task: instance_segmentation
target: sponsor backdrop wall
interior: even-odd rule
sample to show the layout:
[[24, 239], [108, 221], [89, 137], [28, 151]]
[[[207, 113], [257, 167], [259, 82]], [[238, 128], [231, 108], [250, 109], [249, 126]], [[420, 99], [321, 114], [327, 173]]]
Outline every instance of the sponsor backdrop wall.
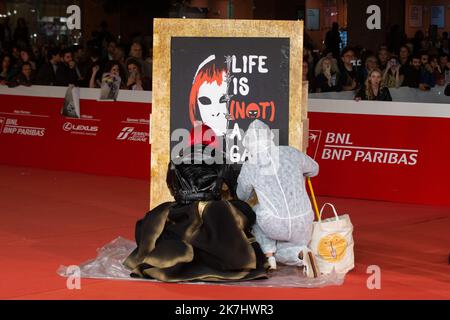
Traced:
[[450, 171], [448, 167], [450, 156], [450, 110], [446, 104], [401, 103], [383, 102], [363, 102], [310, 99], [310, 136], [309, 155], [315, 158], [320, 165], [321, 172], [316, 180], [319, 194], [346, 197], [416, 203], [450, 205]]
[[[150, 160], [149, 137], [149, 116], [152, 104], [129, 101], [109, 101], [99, 102], [93, 97], [81, 101], [81, 119], [65, 117], [61, 115], [61, 109], [64, 103], [65, 88], [53, 88], [41, 87], [42, 92], [52, 91], [48, 94], [55, 97], [40, 97], [25, 95], [6, 95], [0, 93], [0, 163], [5, 164], [37, 167], [42, 168], [138, 178], [149, 178], [150, 173], [149, 164]], [[19, 89], [12, 91], [17, 94]], [[93, 94], [100, 95], [99, 91]], [[28, 90], [24, 89], [26, 94]]]
[[[320, 165], [320, 177], [313, 179], [317, 193], [321, 195], [439, 205], [450, 205], [450, 171], [448, 167], [450, 156], [450, 109], [444, 104], [403, 103], [338, 101], [319, 99], [309, 99], [310, 125], [308, 154], [315, 158]], [[35, 87], [31, 94], [29, 88], [17, 89], [0, 88], [0, 163], [5, 164], [108, 175], [148, 179], [150, 157], [149, 130], [150, 94], [139, 99], [133, 96], [125, 97], [121, 94], [118, 102], [99, 102], [92, 96], [87, 95], [85, 89], [81, 89], [81, 119], [64, 118], [60, 113], [65, 92], [65, 88], [54, 88], [48, 97], [39, 97], [43, 90]]]

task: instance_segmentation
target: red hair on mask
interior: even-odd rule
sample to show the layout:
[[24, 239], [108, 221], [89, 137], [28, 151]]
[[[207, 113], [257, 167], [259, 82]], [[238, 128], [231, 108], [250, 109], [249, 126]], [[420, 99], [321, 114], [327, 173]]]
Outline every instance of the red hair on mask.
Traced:
[[215, 63], [209, 63], [202, 67], [196, 76], [190, 92], [189, 107], [189, 114], [190, 120], [193, 126], [197, 125], [196, 124], [197, 103], [198, 93], [200, 86], [205, 82], [209, 84], [215, 82], [220, 86], [223, 81], [223, 73], [227, 71], [225, 67], [221, 68], [216, 66]]

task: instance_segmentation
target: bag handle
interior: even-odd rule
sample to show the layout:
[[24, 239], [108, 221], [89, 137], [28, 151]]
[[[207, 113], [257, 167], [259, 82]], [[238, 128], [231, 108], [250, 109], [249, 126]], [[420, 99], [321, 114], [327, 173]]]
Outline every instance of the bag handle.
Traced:
[[321, 222], [322, 218], [322, 213], [324, 209], [326, 206], [330, 206], [331, 207], [336, 218], [336, 221], [339, 221], [339, 217], [336, 209], [334, 205], [330, 203], [325, 203], [322, 207], [320, 211], [319, 218], [319, 222]]

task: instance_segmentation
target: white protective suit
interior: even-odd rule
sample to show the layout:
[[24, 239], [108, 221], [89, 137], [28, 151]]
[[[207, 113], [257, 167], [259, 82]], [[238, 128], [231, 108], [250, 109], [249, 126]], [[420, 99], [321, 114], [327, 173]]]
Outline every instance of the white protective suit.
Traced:
[[254, 190], [258, 199], [258, 204], [253, 208], [257, 217], [253, 232], [264, 253], [273, 253], [277, 261], [287, 265], [301, 266], [303, 261], [298, 258], [299, 252], [308, 246], [312, 235], [312, 226], [314, 215], [305, 187], [305, 176], [312, 177], [318, 174], [319, 166], [313, 159], [294, 148], [287, 146], [276, 146], [273, 141], [273, 135], [267, 125], [259, 120], [255, 120], [250, 125], [243, 139], [243, 146], [249, 151], [249, 158], [243, 165], [238, 179], [237, 196], [244, 201], [249, 200]]

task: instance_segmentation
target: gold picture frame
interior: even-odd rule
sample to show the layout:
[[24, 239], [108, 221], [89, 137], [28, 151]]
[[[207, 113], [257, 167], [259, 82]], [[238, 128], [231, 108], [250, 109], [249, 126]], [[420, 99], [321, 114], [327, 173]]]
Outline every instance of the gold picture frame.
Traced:
[[220, 19], [154, 19], [154, 25], [153, 46], [152, 113], [150, 117], [151, 145], [151, 171], [150, 194], [150, 210], [163, 202], [174, 201], [166, 185], [166, 176], [170, 155], [170, 131], [171, 43], [172, 37], [224, 37], [239, 38], [246, 37], [253, 38], [257, 37], [266, 38], [289, 38], [290, 57], [289, 62], [289, 145], [304, 151], [307, 145], [307, 134], [305, 134], [307, 127], [307, 91], [303, 90], [302, 74], [303, 48], [303, 34], [304, 26], [303, 21], [224, 20]]

